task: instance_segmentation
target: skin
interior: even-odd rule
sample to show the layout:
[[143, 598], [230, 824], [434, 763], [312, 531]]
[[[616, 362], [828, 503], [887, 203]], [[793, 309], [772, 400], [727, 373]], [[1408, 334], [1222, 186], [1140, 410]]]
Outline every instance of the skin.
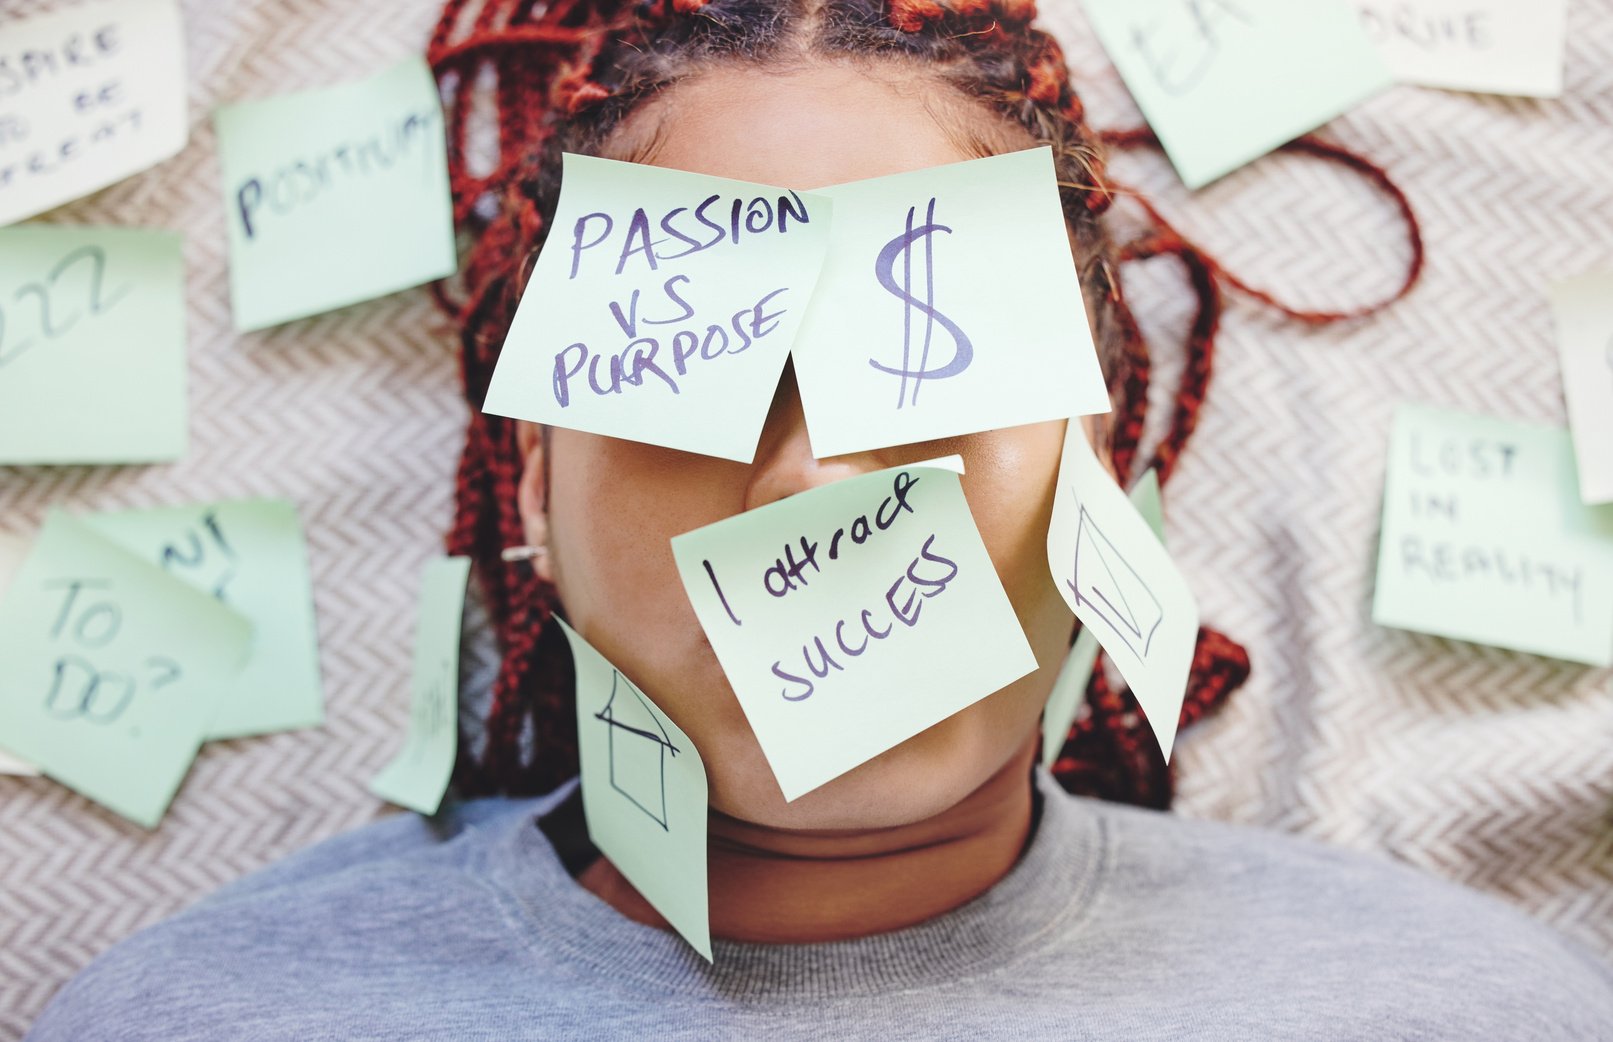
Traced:
[[[1028, 836], [1031, 807], [1029, 768], [1037, 741], [1039, 716], [1068, 647], [1072, 621], [1046, 565], [1045, 546], [1064, 423], [1045, 423], [825, 459], [812, 456], [794, 372], [787, 369], [773, 400], [756, 458], [748, 465], [569, 430], [551, 429], [546, 452], [536, 426], [521, 429], [525, 460], [519, 503], [530, 544], [548, 549], [534, 566], [559, 589], [570, 623], [677, 721], [701, 751], [710, 785], [712, 924], [716, 936], [765, 941], [825, 940], [877, 932], [924, 920], [977, 896], [1011, 868]], [[683, 591], [668, 544], [673, 536], [847, 477], [956, 452], [966, 463], [963, 486], [982, 537], [1039, 663], [1038, 670], [794, 802], [786, 802]], [[990, 114], [903, 69], [813, 63], [782, 71], [720, 67], [684, 81], [642, 109], [620, 130], [614, 150], [663, 167], [803, 189], [976, 158], [958, 131], [958, 119], [992, 120]], [[604, 859], [584, 874], [583, 883], [626, 915], [658, 926], [661, 920]], [[989, 140], [1005, 130], [992, 124], [974, 137]]]

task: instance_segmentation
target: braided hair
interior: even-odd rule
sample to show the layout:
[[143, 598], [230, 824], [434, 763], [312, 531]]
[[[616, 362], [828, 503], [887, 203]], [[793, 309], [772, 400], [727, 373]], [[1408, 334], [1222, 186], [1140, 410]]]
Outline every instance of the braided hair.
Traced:
[[[1102, 139], [1088, 127], [1058, 41], [1032, 25], [1035, 0], [447, 0], [427, 52], [443, 89], [448, 114], [449, 157], [456, 221], [471, 242], [458, 282], [435, 290], [462, 333], [461, 377], [471, 413], [456, 481], [456, 512], [446, 549], [472, 557], [502, 656], [480, 751], [462, 737], [453, 786], [462, 795], [547, 792], [578, 771], [570, 655], [550, 619], [558, 607], [556, 591], [527, 568], [501, 562], [500, 549], [525, 542], [515, 494], [523, 466], [514, 421], [480, 411], [501, 345], [558, 199], [562, 152], [599, 154], [628, 116], [659, 92], [707, 68], [728, 63], [773, 68], [804, 60], [905, 63], [997, 118], [971, 121], [1003, 131], [1003, 143], [971, 142], [979, 154], [1015, 147], [1014, 135], [1052, 146], [1063, 206], [1116, 413], [1106, 429], [1115, 466], [1123, 481], [1135, 472], [1149, 385], [1149, 354], [1115, 274], [1120, 261], [1170, 253], [1185, 263], [1200, 300], [1199, 316], [1188, 338], [1189, 359], [1170, 426], [1150, 463], [1166, 481], [1193, 431], [1209, 383], [1220, 306], [1218, 265], [1151, 212], [1157, 232], [1117, 250], [1101, 223], [1119, 191], [1105, 177]], [[1162, 807], [1170, 800], [1171, 776], [1129, 690], [1114, 690], [1096, 669], [1085, 706], [1053, 770], [1070, 791]], [[1224, 700], [1249, 675], [1248, 655], [1228, 637], [1203, 629], [1180, 724], [1187, 725]], [[497, 151], [475, 171], [479, 104], [492, 99]]]

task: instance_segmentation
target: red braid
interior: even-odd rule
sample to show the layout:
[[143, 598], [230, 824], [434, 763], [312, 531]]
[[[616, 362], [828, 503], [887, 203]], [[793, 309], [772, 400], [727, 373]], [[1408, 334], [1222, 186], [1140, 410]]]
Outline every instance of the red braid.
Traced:
[[[548, 622], [559, 604], [554, 591], [525, 567], [502, 563], [500, 550], [526, 542], [516, 503], [522, 463], [514, 422], [479, 411], [503, 336], [558, 193], [559, 153], [596, 151], [635, 104], [692, 71], [727, 58], [756, 61], [808, 52], [909, 58], [1037, 140], [1052, 144], [1085, 296], [1096, 313], [1095, 329], [1117, 409], [1108, 433], [1117, 473], [1133, 474], [1146, 411], [1152, 360], [1114, 272], [1119, 262], [1169, 255], [1184, 263], [1199, 301], [1170, 428], [1151, 461], [1164, 484], [1188, 443], [1209, 389], [1223, 282], [1307, 322], [1333, 321], [1372, 311], [1306, 312], [1291, 309], [1240, 280], [1178, 233], [1143, 200], [1156, 231], [1115, 251], [1098, 222], [1115, 199], [1100, 158], [1104, 140], [1088, 128], [1058, 41], [1034, 28], [1032, 0], [446, 0], [428, 52], [448, 99], [449, 157], [456, 219], [473, 240], [456, 287], [438, 286], [438, 299], [462, 329], [461, 375], [471, 414], [456, 483], [456, 516], [447, 540], [449, 552], [472, 556], [502, 655], [480, 756], [462, 743], [454, 784], [463, 794], [545, 792], [577, 772], [571, 662]], [[1067, 789], [1156, 806], [1169, 804], [1171, 777], [1129, 691], [1112, 692], [1101, 669], [1090, 681], [1086, 715], [1072, 730], [1054, 772]], [[1180, 726], [1186, 726], [1225, 700], [1249, 675], [1248, 655], [1231, 640], [1207, 628], [1201, 632]], [[1422, 252], [1409, 205], [1380, 169], [1340, 148], [1307, 139], [1288, 147], [1345, 164], [1390, 192], [1411, 225], [1415, 254], [1402, 294], [1417, 278]], [[492, 77], [497, 154], [490, 173], [473, 175], [470, 164], [478, 77]], [[1154, 143], [1146, 131], [1107, 135], [1119, 148]]]

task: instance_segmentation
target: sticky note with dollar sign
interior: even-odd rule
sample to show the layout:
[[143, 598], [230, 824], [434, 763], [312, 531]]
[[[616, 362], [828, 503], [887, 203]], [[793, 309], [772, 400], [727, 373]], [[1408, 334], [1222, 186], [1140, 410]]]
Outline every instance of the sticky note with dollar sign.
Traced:
[[820, 458], [1110, 410], [1107, 391], [1091, 335], [1060, 203], [1051, 149], [1045, 147], [820, 189], [835, 207], [828, 257], [793, 352], [812, 448]]

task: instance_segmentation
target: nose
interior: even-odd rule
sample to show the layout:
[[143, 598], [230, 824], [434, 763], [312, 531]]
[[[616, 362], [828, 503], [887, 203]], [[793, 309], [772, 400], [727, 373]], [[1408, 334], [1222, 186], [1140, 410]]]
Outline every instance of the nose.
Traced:
[[786, 366], [770, 408], [754, 459], [746, 492], [744, 508], [750, 510], [776, 502], [788, 496], [879, 469], [879, 463], [870, 455], [860, 454], [818, 459], [812, 453], [802, 403], [791, 360]]

